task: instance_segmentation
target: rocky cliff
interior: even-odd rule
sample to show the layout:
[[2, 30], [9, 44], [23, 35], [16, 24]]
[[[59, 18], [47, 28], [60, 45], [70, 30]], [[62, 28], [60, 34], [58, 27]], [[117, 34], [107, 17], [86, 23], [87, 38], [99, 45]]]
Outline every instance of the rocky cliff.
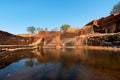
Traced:
[[93, 28], [93, 30], [96, 34], [96, 32], [99, 33], [115, 33], [120, 32], [120, 13], [115, 13], [117, 14], [113, 14], [106, 17], [103, 17], [97, 20], [94, 20], [85, 25], [86, 26], [93, 26], [90, 28]]
[[57, 45], [68, 46], [120, 46], [120, 32], [119, 34], [120, 30], [120, 13], [118, 14], [113, 14], [109, 16], [96, 20], [94, 20], [87, 24], [82, 28], [69, 28], [51, 41], [51, 43], [53, 43]]
[[73, 37], [73, 38], [68, 37], [64, 39], [61, 40], [60, 37], [62, 36], [57, 37], [53, 39], [54, 44], [64, 46], [112, 46], [110, 47], [114, 46], [119, 47], [120, 45], [120, 33], [116, 33], [106, 34], [97, 34], [99, 33], [95, 34], [83, 35]]
[[43, 44], [49, 46], [53, 45], [56, 46], [120, 46], [120, 18], [120, 14], [114, 14], [97, 20], [94, 20], [84, 26], [85, 27], [79, 28], [69, 28], [63, 32], [57, 31], [42, 31], [37, 34], [26, 34], [18, 35], [20, 36], [15, 35], [2, 31], [0, 31], [0, 44], [15, 45], [25, 45], [30, 44], [36, 41], [38, 40], [36, 39], [43, 39]]
[[42, 31], [38, 33], [38, 37], [40, 38], [44, 38], [45, 43], [48, 44], [56, 37], [60, 35], [62, 33], [59, 31]]
[[91, 36], [87, 37], [86, 42], [87, 45], [90, 46], [115, 46], [119, 47], [120, 45], [120, 33], [112, 33], [110, 34], [103, 34]]
[[34, 42], [34, 38], [32, 37], [30, 37], [28, 38], [15, 35], [12, 34], [7, 32], [3, 31], [0, 30], [0, 45], [26, 45], [31, 43]]

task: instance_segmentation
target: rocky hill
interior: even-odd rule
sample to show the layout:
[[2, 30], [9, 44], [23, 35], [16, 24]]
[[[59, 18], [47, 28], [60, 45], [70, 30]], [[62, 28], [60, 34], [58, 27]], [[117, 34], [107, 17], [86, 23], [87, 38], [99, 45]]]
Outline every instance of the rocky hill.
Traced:
[[[94, 20], [84, 26], [85, 27], [79, 28], [69, 28], [66, 30], [62, 32], [58, 31], [42, 31], [37, 34], [28, 34], [14, 35], [7, 32], [1, 31], [0, 32], [0, 45], [25, 45], [30, 44], [38, 40], [42, 39], [41, 41], [37, 41], [43, 43], [46, 46], [77, 46], [120, 46], [120, 22], [120, 14], [114, 14], [97, 20]], [[39, 44], [36, 45], [40, 45], [40, 43]]]
[[119, 34], [120, 30], [120, 13], [116, 14], [113, 14], [109, 16], [101, 18], [102, 19], [94, 20], [92, 21], [84, 26], [85, 27], [79, 28], [69, 28], [51, 41], [50, 43], [53, 43], [57, 45], [72, 46], [118, 46], [116, 47], [120, 46], [120, 32]]
[[31, 43], [35, 40], [33, 39], [35, 38], [31, 37], [28, 38], [15, 35], [12, 34], [7, 32], [3, 31], [0, 30], [0, 45], [26, 45]]

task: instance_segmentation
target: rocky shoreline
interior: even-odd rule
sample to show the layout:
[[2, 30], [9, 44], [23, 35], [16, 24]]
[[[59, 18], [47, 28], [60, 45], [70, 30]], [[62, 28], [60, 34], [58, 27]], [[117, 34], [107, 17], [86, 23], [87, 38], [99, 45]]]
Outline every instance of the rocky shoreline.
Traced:
[[35, 49], [35, 47], [26, 45], [0, 45], [0, 53], [3, 52], [9, 52], [19, 50], [31, 49]]
[[[52, 47], [48, 46], [50, 47], [43, 47], [43, 49], [80, 49], [93, 50], [99, 50], [112, 51], [120, 51], [120, 47], [116, 47], [106, 46], [102, 47], [104, 46], [61, 46], [57, 47], [59, 46]], [[0, 53], [8, 52], [20, 50], [24, 50], [29, 49], [27, 50], [32, 49], [40, 49], [38, 47], [28, 46], [24, 46], [23, 48], [23, 46], [20, 48], [21, 47], [17, 48], [2, 48], [0, 49]], [[7, 45], [6, 47], [8, 47]], [[11, 46], [12, 46], [12, 45], [11, 44]], [[1, 46], [0, 45], [0, 47], [1, 47]], [[5, 47], [5, 46], [4, 45], [4, 47]]]

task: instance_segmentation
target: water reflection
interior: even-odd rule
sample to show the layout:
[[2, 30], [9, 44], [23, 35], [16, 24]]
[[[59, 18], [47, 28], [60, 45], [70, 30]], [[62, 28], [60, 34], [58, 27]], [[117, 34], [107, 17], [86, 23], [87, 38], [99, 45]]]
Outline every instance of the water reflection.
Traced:
[[1, 53], [0, 56], [0, 69], [5, 67], [11, 64], [12, 63], [17, 62], [22, 59], [29, 58], [29, 59], [36, 58], [36, 56], [30, 51], [32, 50], [19, 50], [17, 51], [10, 52], [8, 53], [9, 52], [3, 53]]
[[78, 49], [55, 49], [43, 49], [39, 50], [24, 50], [16, 51], [8, 53], [0, 54], [0, 80], [120, 80], [120, 52], [105, 51], [101, 51]]

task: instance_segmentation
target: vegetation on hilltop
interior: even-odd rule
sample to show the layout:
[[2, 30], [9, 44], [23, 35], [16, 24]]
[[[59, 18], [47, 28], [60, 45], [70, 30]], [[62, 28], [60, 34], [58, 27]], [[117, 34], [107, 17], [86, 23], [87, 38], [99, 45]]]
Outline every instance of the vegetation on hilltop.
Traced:
[[29, 26], [31, 27], [27, 27], [27, 31], [33, 34], [34, 32], [35, 34], [36, 28], [33, 26]]
[[[29, 26], [28, 28], [27, 26], [27, 32], [31, 33], [32, 34], [36, 33], [36, 30], [39, 34], [39, 32], [44, 31], [48, 31], [48, 29], [46, 28], [37, 27], [33, 26]], [[61, 32], [62, 31], [68, 30], [66, 29], [72, 27], [68, 24], [63, 24], [60, 28]], [[60, 30], [56, 27], [55, 26], [52, 30], [51, 28], [51, 31], [58, 31]]]
[[111, 10], [110, 14], [119, 13], [120, 13], [120, 2], [118, 2], [115, 6], [114, 4], [112, 11]]
[[60, 27], [61, 29], [61, 31], [67, 30], [65, 29], [72, 27], [68, 24], [64, 24]]

